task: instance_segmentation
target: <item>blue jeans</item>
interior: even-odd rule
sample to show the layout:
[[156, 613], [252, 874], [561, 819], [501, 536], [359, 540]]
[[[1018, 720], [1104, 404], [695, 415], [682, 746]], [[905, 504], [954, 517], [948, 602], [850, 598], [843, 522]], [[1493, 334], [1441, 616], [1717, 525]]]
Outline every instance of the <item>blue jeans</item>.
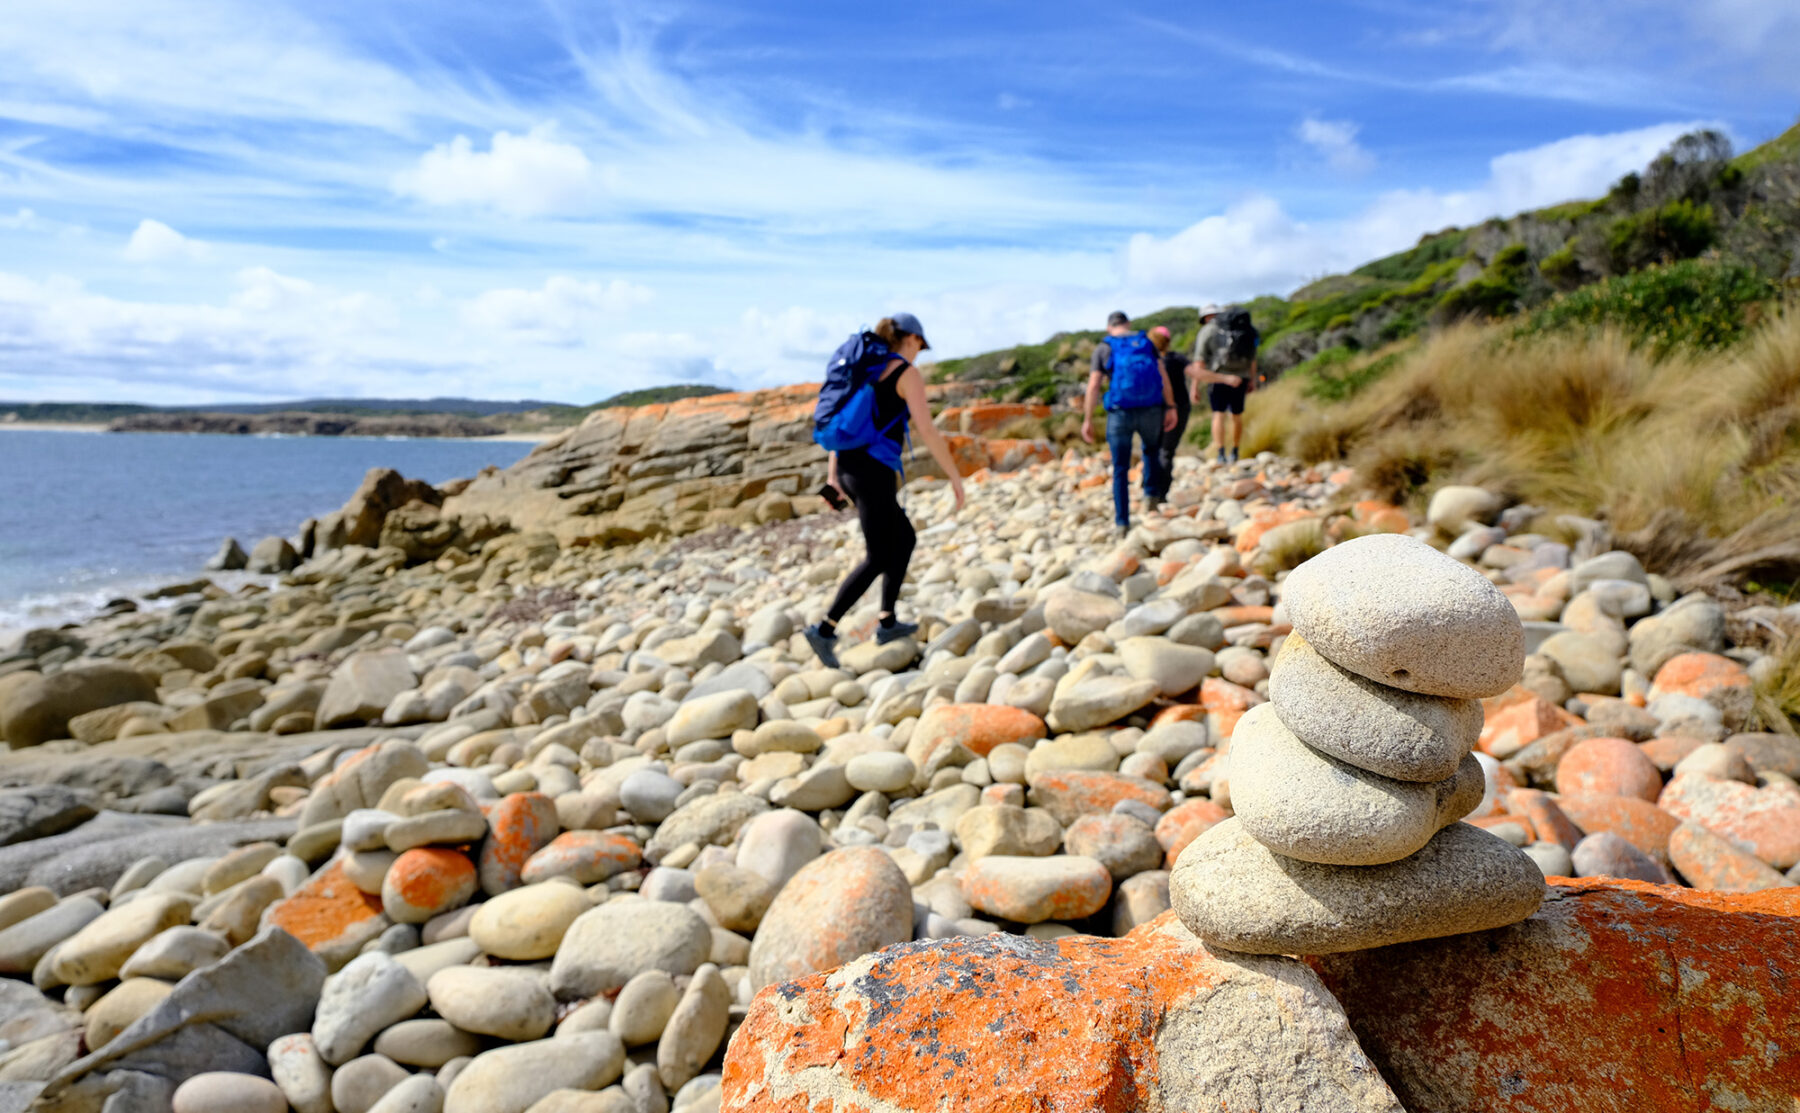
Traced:
[[1147, 497], [1152, 497], [1161, 489], [1159, 452], [1165, 406], [1153, 406], [1110, 411], [1107, 415], [1106, 437], [1112, 460], [1112, 483], [1116, 524], [1121, 527], [1129, 526], [1129, 475], [1134, 435], [1140, 443], [1143, 458], [1142, 487]]

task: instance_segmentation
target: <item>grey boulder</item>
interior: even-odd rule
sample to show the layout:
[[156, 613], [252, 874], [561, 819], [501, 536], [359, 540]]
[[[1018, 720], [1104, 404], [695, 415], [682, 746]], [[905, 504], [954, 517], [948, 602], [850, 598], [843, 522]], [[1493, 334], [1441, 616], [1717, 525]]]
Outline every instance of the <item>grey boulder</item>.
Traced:
[[1303, 862], [1276, 854], [1252, 838], [1235, 817], [1204, 832], [1182, 853], [1171, 876], [1171, 898], [1178, 917], [1210, 947], [1260, 954], [1327, 954], [1495, 928], [1525, 919], [1537, 910], [1546, 892], [1544, 877], [1535, 863], [1519, 849], [1472, 825], [1456, 822], [1443, 829], [1418, 853], [1388, 865], [1350, 868]]

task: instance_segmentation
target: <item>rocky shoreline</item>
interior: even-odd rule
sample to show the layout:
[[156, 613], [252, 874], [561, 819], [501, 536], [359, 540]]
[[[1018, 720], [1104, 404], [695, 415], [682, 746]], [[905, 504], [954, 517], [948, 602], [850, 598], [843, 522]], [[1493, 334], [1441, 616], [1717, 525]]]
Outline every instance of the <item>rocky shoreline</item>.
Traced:
[[[228, 593], [200, 582], [172, 608], [32, 633], [0, 674], [0, 990], [0, 1109], [512, 1113], [936, 1106], [946, 1086], [969, 1088], [965, 1108], [1006, 1108], [1009, 1093], [1117, 1094], [1116, 1109], [1609, 1108], [1667, 1065], [1658, 1009], [1680, 1009], [1685, 1076], [1757, 1103], [1800, 1086], [1793, 997], [1777, 984], [1800, 964], [1800, 740], [1752, 730], [1754, 679], [1773, 665], [1767, 631], [1796, 631], [1794, 609], [1745, 613], [1679, 590], [1612, 546], [1602, 523], [1546, 516], [1476, 488], [1440, 489], [1424, 522], [1352, 496], [1354, 477], [1265, 457], [1226, 469], [1181, 460], [1170, 510], [1115, 540], [1102, 461], [987, 437], [1017, 413], [956, 414], [973, 497], [957, 518], [941, 481], [915, 480], [905, 496], [922, 538], [902, 607], [922, 622], [920, 640], [876, 645], [870, 605], [849, 616], [841, 670], [820, 669], [798, 636], [860, 550], [853, 518], [824, 514], [790, 413], [721, 396], [592, 419], [514, 468], [439, 488], [375, 472], [348, 505], [267, 554], [280, 586]], [[1399, 533], [1509, 604], [1523, 659], [1456, 689], [1457, 788], [1419, 837], [1470, 841], [1534, 864], [1530, 918], [1449, 939], [1379, 930], [1309, 964], [1212, 948], [1171, 912], [1171, 884], [1242, 824], [1230, 754], [1262, 721], [1318, 746], [1356, 699], [1316, 682], [1285, 690], [1308, 648], [1350, 668], [1344, 648], [1312, 634], [1289, 581], [1307, 556], [1350, 552]], [[1481, 1007], [1491, 983], [1539, 986], [1507, 1001], [1519, 1036], [1570, 1041], [1515, 1068], [1563, 1103], [1535, 1105], [1481, 1071], [1461, 1071], [1472, 1027], [1406, 1022]], [[1734, 988], [1736, 1001], [1613, 956], [1623, 932]], [[1609, 1036], [1566, 1003], [1607, 983], [1645, 983]], [[1380, 976], [1452, 954], [1487, 980], [1419, 975], [1408, 998]], [[1727, 1049], [1759, 1040], [1778, 1051], [1756, 1062]], [[1057, 1032], [1075, 1010], [1092, 1019], [1079, 1039]], [[1397, 770], [1424, 783], [1444, 775], [1429, 761]], [[1630, 1035], [1635, 1059], [1594, 1047]]]

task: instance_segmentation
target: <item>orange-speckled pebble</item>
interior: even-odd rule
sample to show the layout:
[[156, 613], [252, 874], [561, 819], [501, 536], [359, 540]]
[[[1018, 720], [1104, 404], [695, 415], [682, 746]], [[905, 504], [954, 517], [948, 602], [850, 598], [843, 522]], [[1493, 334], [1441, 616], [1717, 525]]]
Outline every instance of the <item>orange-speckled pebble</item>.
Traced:
[[1254, 691], [1218, 677], [1208, 677], [1202, 683], [1200, 690], [1200, 703], [1207, 713], [1206, 719], [1210, 737], [1221, 742], [1221, 749], [1226, 748], [1238, 722], [1249, 709], [1267, 701]]
[[1680, 819], [1692, 820], [1782, 871], [1800, 864], [1800, 792], [1790, 784], [1775, 783], [1763, 788], [1699, 774], [1684, 774], [1671, 780], [1657, 802], [1663, 810]]
[[1600, 737], [1583, 740], [1569, 750], [1557, 765], [1555, 777], [1558, 792], [1565, 795], [1609, 795], [1630, 796], [1654, 802], [1662, 790], [1662, 774], [1653, 762], [1641, 752], [1636, 744], [1621, 738]]
[[1754, 685], [1743, 665], [1722, 655], [1699, 652], [1678, 654], [1663, 664], [1656, 674], [1649, 693], [1650, 701], [1664, 695], [1678, 694], [1704, 700], [1721, 710], [1727, 727], [1734, 727], [1747, 717], [1754, 703]]
[[1161, 812], [1171, 805], [1169, 790], [1152, 781], [1123, 774], [1089, 770], [1057, 770], [1040, 774], [1031, 779], [1028, 794], [1030, 802], [1051, 812], [1065, 827], [1082, 814], [1105, 814], [1123, 800], [1137, 800]]
[[273, 904], [265, 915], [265, 925], [282, 928], [326, 959], [329, 965], [350, 959], [364, 943], [378, 935], [387, 925], [379, 898], [362, 892], [345, 876], [343, 862], [331, 864], [289, 896]]
[[993, 855], [981, 858], [963, 872], [962, 892], [975, 909], [999, 918], [1028, 924], [1056, 920], [1068, 921], [1085, 918], [1102, 909], [1112, 892], [1112, 878], [1105, 865], [1091, 857], [1061, 854], [1045, 857]]
[[635, 841], [623, 835], [601, 831], [582, 830], [563, 833], [532, 855], [520, 875], [525, 883], [534, 884], [555, 877], [566, 876], [584, 885], [598, 883], [624, 871], [637, 868], [642, 860], [642, 849]]
[[927, 710], [917, 723], [907, 751], [922, 766], [940, 746], [960, 743], [978, 756], [986, 756], [996, 746], [1006, 743], [1030, 744], [1047, 736], [1047, 727], [1039, 716], [1025, 709], [990, 704], [942, 704]]
[[1165, 850], [1167, 867], [1172, 869], [1176, 860], [1189, 843], [1216, 824], [1230, 817], [1219, 805], [1207, 799], [1189, 799], [1165, 813], [1155, 827], [1156, 836]]
[[1638, 798], [1607, 795], [1565, 795], [1557, 799], [1558, 808], [1585, 834], [1614, 832], [1654, 859], [1665, 864], [1669, 862], [1669, 839], [1681, 821], [1655, 804]]
[[477, 889], [476, 868], [466, 855], [454, 849], [422, 847], [406, 850], [389, 867], [382, 888], [382, 904], [387, 915], [397, 923], [421, 924], [435, 916], [466, 905]]
[[491, 896], [510, 890], [521, 884], [521, 872], [529, 859], [558, 836], [559, 826], [555, 804], [547, 795], [535, 792], [522, 792], [508, 795], [488, 809], [489, 834], [481, 849], [478, 873], [482, 891]]

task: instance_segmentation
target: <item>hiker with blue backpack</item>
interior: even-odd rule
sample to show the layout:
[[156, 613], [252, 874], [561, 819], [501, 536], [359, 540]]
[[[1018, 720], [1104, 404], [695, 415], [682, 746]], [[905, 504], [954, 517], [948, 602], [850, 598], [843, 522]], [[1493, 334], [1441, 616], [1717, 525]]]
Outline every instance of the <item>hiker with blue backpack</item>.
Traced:
[[910, 313], [897, 313], [847, 340], [832, 356], [815, 411], [814, 440], [829, 452], [827, 483], [821, 494], [841, 510], [840, 491], [855, 504], [868, 554], [845, 578], [823, 620], [803, 632], [822, 664], [836, 669], [837, 625], [879, 577], [883, 580], [876, 639], [882, 645], [916, 634], [918, 625], [899, 621], [895, 608], [917, 536], [897, 497], [909, 418], [951, 485], [957, 511], [965, 505], [962, 479], [948, 446], [932, 419], [922, 378], [912, 361], [929, 347], [918, 319]]
[[1133, 438], [1140, 442], [1143, 461], [1142, 487], [1147, 508], [1154, 508], [1160, 501], [1160, 443], [1163, 434], [1175, 426], [1178, 416], [1171, 387], [1165, 375], [1158, 350], [1144, 332], [1132, 329], [1126, 313], [1115, 311], [1109, 315], [1107, 336], [1095, 347], [1086, 394], [1081, 435], [1088, 444], [1095, 443], [1091, 417], [1105, 387], [1106, 437], [1113, 468], [1112, 484], [1116, 526], [1121, 537], [1129, 531], [1129, 478]]

